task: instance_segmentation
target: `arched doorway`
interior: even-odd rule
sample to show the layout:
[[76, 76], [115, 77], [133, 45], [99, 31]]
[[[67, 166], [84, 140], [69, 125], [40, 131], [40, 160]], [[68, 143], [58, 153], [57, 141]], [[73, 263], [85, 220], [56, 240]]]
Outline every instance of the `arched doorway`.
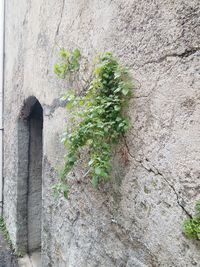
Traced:
[[23, 253], [27, 253], [30, 255], [35, 252], [40, 254], [41, 248], [41, 225], [42, 203], [42, 164], [43, 144], [42, 140], [43, 124], [43, 110], [41, 105], [35, 97], [31, 96], [26, 101], [21, 111], [18, 123], [18, 171], [17, 194], [17, 247], [19, 252]]

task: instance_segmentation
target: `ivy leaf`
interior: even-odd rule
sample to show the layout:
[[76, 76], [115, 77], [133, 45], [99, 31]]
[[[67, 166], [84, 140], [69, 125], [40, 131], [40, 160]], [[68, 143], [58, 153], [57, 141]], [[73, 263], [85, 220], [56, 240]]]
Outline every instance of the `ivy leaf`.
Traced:
[[61, 48], [60, 51], [60, 56], [66, 59], [69, 58], [70, 54], [70, 53], [63, 48]]
[[119, 111], [121, 109], [120, 106], [115, 105], [114, 108], [115, 111]]
[[[93, 142], [92, 138], [91, 140], [90, 138], [87, 142], [88, 145], [91, 145]], [[88, 164], [89, 164], [89, 166], [91, 161], [94, 162], [92, 161], [94, 160], [90, 160]]]
[[58, 199], [60, 195], [59, 189], [58, 191], [56, 184], [55, 186], [53, 186], [52, 190], [53, 188], [53, 197], [56, 199]]
[[74, 58], [79, 59], [81, 55], [80, 50], [76, 48], [76, 49], [73, 50], [73, 54]]
[[200, 221], [200, 200], [198, 201], [197, 202], [195, 206], [195, 216], [197, 219], [198, 217]]
[[92, 166], [94, 162], [94, 160], [92, 158], [88, 163], [89, 166]]
[[93, 181], [91, 181], [94, 188], [97, 188], [99, 179], [98, 180], [98, 176], [94, 175], [93, 174], [92, 180]]
[[96, 167], [95, 170], [95, 174], [97, 175], [101, 175], [102, 171], [103, 170], [99, 167]]
[[129, 88], [128, 87], [124, 87], [122, 90], [123, 95], [125, 95], [126, 96], [129, 92]]
[[66, 110], [67, 109], [69, 110], [73, 108], [73, 103], [70, 101], [69, 101], [66, 106]]
[[120, 70], [116, 70], [114, 74], [114, 78], [116, 79], [120, 78], [121, 74]]
[[79, 102], [78, 102], [80, 106], [83, 106], [84, 104], [84, 100], [79, 100]]
[[63, 191], [63, 195], [66, 200], [68, 197], [68, 191]]
[[116, 93], [117, 93], [121, 91], [122, 89], [123, 88], [119, 87], [113, 91]]
[[118, 117], [116, 119], [117, 122], [121, 121], [121, 119], [122, 118]]
[[67, 97], [68, 102], [69, 101], [71, 101], [75, 100], [75, 95], [72, 91], [72, 93], [69, 93]]

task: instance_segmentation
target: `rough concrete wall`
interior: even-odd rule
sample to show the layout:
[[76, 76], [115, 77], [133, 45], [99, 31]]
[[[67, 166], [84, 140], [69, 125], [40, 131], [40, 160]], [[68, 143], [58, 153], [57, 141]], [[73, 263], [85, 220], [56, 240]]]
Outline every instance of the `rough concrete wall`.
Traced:
[[5, 240], [3, 236], [2, 232], [0, 232], [0, 266], [3, 267], [18, 267], [17, 260], [15, 255], [13, 255], [13, 250], [12, 252], [9, 246]]
[[[5, 101], [5, 198], [4, 212], [13, 242], [15, 241], [16, 231], [15, 209], [16, 205], [16, 156], [17, 136], [16, 132], [17, 118], [24, 101], [29, 95], [35, 95], [43, 106], [44, 110], [43, 205], [43, 230], [42, 235], [43, 267], [128, 266], [199, 266], [200, 259], [199, 244], [185, 239], [181, 232], [181, 223], [192, 211], [199, 192], [200, 131], [199, 80], [199, 59], [200, 53], [199, 32], [200, 4], [198, 0], [172, 0], [142, 1], [131, 0], [121, 1], [95, 0], [87, 1], [81, 0], [21, 1], [11, 0], [6, 2]], [[129, 113], [132, 121], [132, 128], [117, 150], [114, 163], [113, 181], [97, 192], [91, 186], [89, 180], [81, 180], [81, 169], [76, 176], [81, 182], [73, 184], [69, 200], [64, 202], [63, 198], [56, 202], [53, 198], [51, 187], [56, 180], [57, 175], [54, 168], [61, 163], [64, 152], [59, 140], [67, 122], [66, 113], [58, 99], [65, 90], [66, 84], [56, 79], [52, 72], [52, 67], [55, 60], [55, 43], [68, 48], [79, 47], [83, 54], [90, 59], [98, 52], [110, 50], [125, 64], [129, 66], [136, 81], [135, 97], [131, 101]]]

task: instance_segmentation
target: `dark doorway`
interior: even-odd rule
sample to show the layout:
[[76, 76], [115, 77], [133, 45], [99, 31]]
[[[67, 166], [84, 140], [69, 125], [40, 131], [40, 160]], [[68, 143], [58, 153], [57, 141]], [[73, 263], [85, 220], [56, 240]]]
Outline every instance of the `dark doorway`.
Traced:
[[27, 100], [22, 109], [19, 120], [18, 129], [18, 166], [17, 209], [17, 246], [19, 252], [31, 254], [36, 251], [40, 252], [41, 248], [41, 226], [42, 204], [42, 166], [43, 144], [42, 140], [43, 126], [43, 110], [38, 100], [34, 97], [27, 98]]
[[27, 215], [28, 223], [27, 221], [28, 231], [28, 252], [32, 252], [41, 247], [41, 220], [42, 188], [42, 139], [43, 117], [43, 111], [41, 106], [39, 102], [37, 101], [34, 106], [29, 118], [29, 167], [27, 200]]

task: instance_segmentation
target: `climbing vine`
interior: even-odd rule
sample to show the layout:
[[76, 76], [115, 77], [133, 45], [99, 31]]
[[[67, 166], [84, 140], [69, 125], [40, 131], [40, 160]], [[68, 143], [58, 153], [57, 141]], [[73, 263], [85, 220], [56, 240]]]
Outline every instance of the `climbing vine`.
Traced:
[[[72, 129], [66, 129], [63, 140], [62, 140], [66, 148], [67, 152], [63, 169], [61, 173], [59, 183], [54, 186], [54, 191], [56, 194], [61, 193], [67, 198], [69, 190], [67, 181], [75, 164], [79, 159], [79, 153], [81, 148], [86, 146], [88, 149], [88, 158], [86, 175], [90, 175], [92, 184], [96, 189], [99, 183], [103, 182], [107, 182], [110, 178], [112, 166], [111, 165], [112, 149], [113, 145], [118, 143], [122, 135], [126, 133], [129, 128], [129, 121], [125, 111], [132, 92], [133, 84], [127, 68], [120, 65], [110, 52], [106, 52], [97, 57], [92, 78], [86, 86], [87, 90], [83, 90], [83, 92], [75, 93], [75, 90], [68, 90], [63, 98], [67, 101], [66, 109], [71, 110], [70, 113], [74, 115], [72, 119], [73, 123]], [[78, 49], [73, 50], [71, 54], [63, 48], [60, 51], [61, 61], [54, 66], [54, 72], [62, 79], [67, 78], [68, 74], [80, 71], [80, 63], [81, 55]]]
[[195, 239], [200, 240], [200, 200], [198, 200], [195, 206], [195, 215], [190, 219], [185, 220], [183, 224], [183, 231], [187, 238], [191, 239]]

